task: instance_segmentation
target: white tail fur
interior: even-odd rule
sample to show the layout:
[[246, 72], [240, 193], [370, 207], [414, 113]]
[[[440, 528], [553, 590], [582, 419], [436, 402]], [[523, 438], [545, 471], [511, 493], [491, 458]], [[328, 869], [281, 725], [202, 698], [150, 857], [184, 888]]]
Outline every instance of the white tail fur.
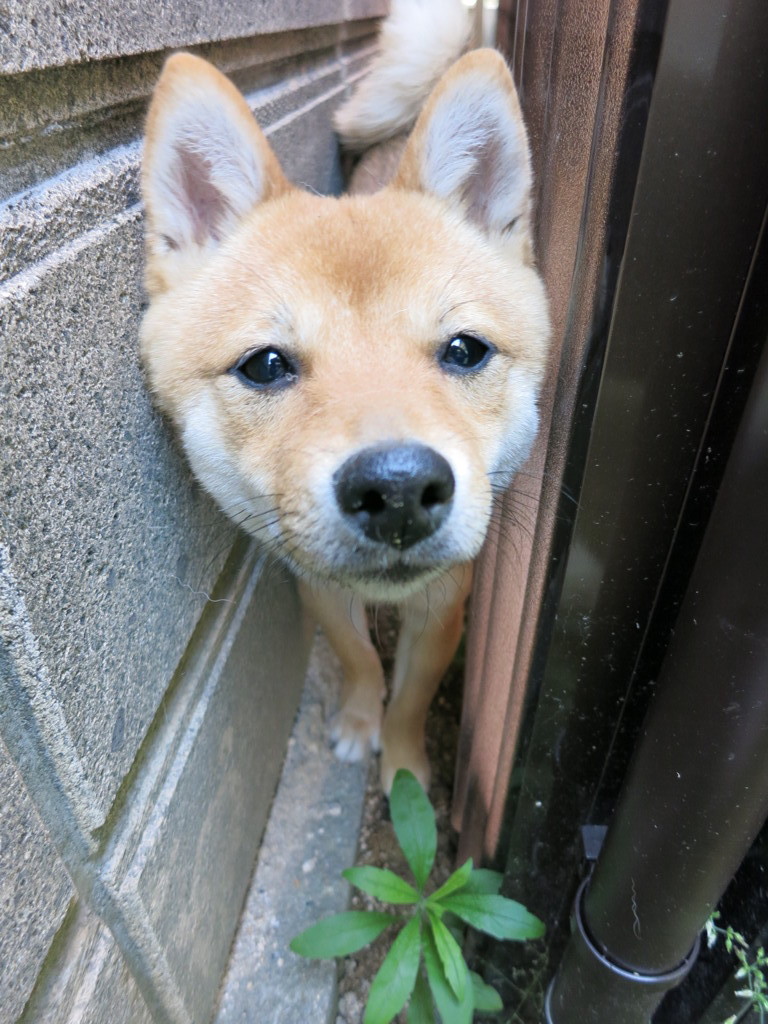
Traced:
[[390, 14], [382, 25], [380, 35], [380, 52], [373, 62], [370, 71], [352, 96], [335, 114], [335, 126], [346, 149], [359, 151], [393, 136], [411, 126], [432, 89], [444, 71], [469, 46], [471, 22], [467, 8], [458, 0], [393, 0]]

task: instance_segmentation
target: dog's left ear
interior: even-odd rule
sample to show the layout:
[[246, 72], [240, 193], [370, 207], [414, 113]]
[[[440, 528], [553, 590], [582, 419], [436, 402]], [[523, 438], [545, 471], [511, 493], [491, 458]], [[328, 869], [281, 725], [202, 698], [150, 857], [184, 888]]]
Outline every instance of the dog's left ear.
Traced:
[[511, 233], [527, 242], [526, 249], [530, 252], [530, 196], [532, 180], [528, 142], [517, 94], [509, 71], [501, 55], [489, 48], [467, 53], [447, 71], [433, 91], [418, 120], [408, 141], [392, 187], [426, 192], [444, 200], [488, 234], [500, 238]]

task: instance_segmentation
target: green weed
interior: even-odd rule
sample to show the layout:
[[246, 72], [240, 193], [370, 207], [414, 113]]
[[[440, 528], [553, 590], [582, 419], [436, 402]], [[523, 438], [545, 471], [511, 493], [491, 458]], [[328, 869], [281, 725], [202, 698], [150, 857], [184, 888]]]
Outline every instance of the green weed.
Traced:
[[[705, 928], [709, 947], [714, 946], [719, 937], [723, 938], [727, 952], [734, 955], [740, 965], [734, 977], [744, 981], [744, 986], [735, 992], [736, 996], [749, 1001], [749, 1005], [758, 1015], [760, 1024], [764, 1024], [768, 1010], [768, 983], [766, 979], [766, 970], [768, 966], [768, 958], [763, 947], [759, 947], [750, 959], [750, 948], [745, 938], [730, 926], [722, 928], [716, 924], [720, 915], [715, 911], [707, 922]], [[733, 1014], [722, 1024], [735, 1024], [740, 1014]]]
[[503, 941], [534, 939], [544, 935], [544, 924], [518, 903], [499, 895], [502, 877], [498, 872], [474, 868], [471, 859], [456, 870], [443, 884], [430, 893], [428, 884], [436, 855], [437, 835], [434, 811], [420, 784], [410, 772], [398, 771], [390, 795], [391, 817], [398, 841], [411, 871], [415, 885], [388, 870], [369, 866], [350, 868], [342, 874], [353, 886], [399, 909], [391, 911], [351, 911], [326, 918], [295, 937], [289, 946], [297, 955], [313, 958], [332, 958], [349, 955], [378, 938], [387, 928], [398, 929], [390, 948], [371, 985], [363, 1024], [389, 1024], [408, 1004], [408, 1024], [436, 1024], [438, 1014], [442, 1024], [471, 1024], [475, 1012], [495, 1012], [503, 1009], [499, 993], [468, 968], [459, 944], [464, 923]]

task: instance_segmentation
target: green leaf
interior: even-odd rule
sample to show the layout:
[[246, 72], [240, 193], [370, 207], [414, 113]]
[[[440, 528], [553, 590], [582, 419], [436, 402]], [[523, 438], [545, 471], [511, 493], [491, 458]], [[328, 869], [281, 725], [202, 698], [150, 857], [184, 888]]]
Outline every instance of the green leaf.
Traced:
[[503, 1003], [499, 994], [494, 988], [486, 983], [477, 973], [470, 971], [469, 974], [473, 989], [474, 1005], [475, 1011], [485, 1013], [497, 1012], [503, 1009]]
[[421, 921], [419, 917], [413, 917], [397, 936], [372, 983], [365, 1012], [363, 1024], [389, 1024], [403, 1007], [413, 991], [420, 963], [421, 947]]
[[503, 880], [503, 874], [487, 869], [473, 869], [463, 891], [469, 893], [480, 895], [495, 895], [499, 894]]
[[435, 1016], [433, 1000], [425, 977], [421, 969], [417, 975], [416, 983], [409, 1003], [407, 1024], [435, 1024]]
[[310, 958], [332, 958], [346, 955], [355, 952], [374, 940], [389, 926], [398, 921], [395, 916], [383, 912], [367, 911], [347, 911], [322, 920], [296, 936], [290, 943], [291, 950], [299, 955]]
[[[471, 984], [465, 982], [464, 998], [460, 1003], [455, 997], [448, 983], [430, 930], [426, 928], [422, 936], [424, 957], [430, 989], [443, 1024], [471, 1024], [473, 1013], [473, 992]], [[467, 971], [465, 963], [463, 970]]]
[[416, 904], [419, 899], [419, 894], [411, 885], [390, 870], [369, 866], [349, 868], [341, 873], [351, 884], [379, 899], [394, 904]]
[[429, 912], [429, 919], [435, 946], [447, 981], [456, 1000], [461, 1004], [465, 995], [465, 987], [467, 979], [467, 970], [461, 949], [456, 940], [447, 928], [434, 913]]
[[444, 896], [464, 887], [468, 880], [472, 871], [473, 860], [470, 858], [459, 868], [451, 874], [444, 884], [429, 896], [429, 902], [438, 902]]
[[418, 886], [423, 889], [433, 866], [437, 844], [437, 836], [434, 811], [423, 788], [412, 773], [400, 768], [395, 776], [390, 796], [390, 811], [395, 832]]
[[539, 938], [545, 933], [545, 925], [521, 904], [498, 895], [475, 895], [460, 891], [446, 897], [442, 902], [443, 907], [455, 914], [468, 924], [498, 939], [509, 939], [518, 940]]

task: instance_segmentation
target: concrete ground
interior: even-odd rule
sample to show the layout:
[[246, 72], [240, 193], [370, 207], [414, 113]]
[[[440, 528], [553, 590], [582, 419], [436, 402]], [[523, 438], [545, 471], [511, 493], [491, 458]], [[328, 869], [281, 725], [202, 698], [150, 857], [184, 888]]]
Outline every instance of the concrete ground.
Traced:
[[300, 708], [288, 746], [285, 763], [214, 1017], [215, 1024], [331, 1024], [337, 1019], [337, 967], [335, 961], [305, 961], [287, 948], [292, 937], [320, 918], [348, 908], [349, 887], [340, 874], [355, 861], [366, 783], [366, 766], [343, 764], [335, 759], [328, 741], [327, 720], [337, 692], [338, 666], [323, 637], [316, 638]]

